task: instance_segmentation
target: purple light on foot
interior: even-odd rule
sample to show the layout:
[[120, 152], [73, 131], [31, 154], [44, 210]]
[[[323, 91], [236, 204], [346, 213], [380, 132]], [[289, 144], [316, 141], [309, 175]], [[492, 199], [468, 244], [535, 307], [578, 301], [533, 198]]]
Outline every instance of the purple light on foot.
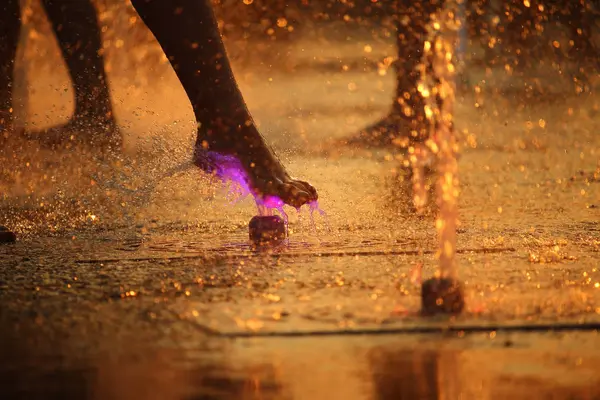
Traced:
[[[273, 216], [273, 210], [277, 210], [284, 221], [287, 235], [289, 224], [289, 219], [287, 214], [284, 210], [285, 203], [280, 197], [272, 195], [261, 197], [253, 193], [249, 186], [249, 178], [240, 161], [236, 156], [230, 155], [225, 155], [209, 151], [204, 154], [214, 168], [215, 175], [223, 181], [230, 181], [237, 185], [231, 192], [237, 195], [240, 200], [252, 193], [258, 209], [258, 216]], [[319, 214], [326, 218], [325, 212], [320, 209], [317, 201], [312, 201], [309, 205], [311, 212], [311, 220], [313, 227], [315, 226], [313, 215], [314, 210], [318, 210]], [[238, 201], [232, 201], [231, 204], [235, 204]]]
[[280, 197], [271, 195], [263, 197], [259, 197], [254, 194], [248, 185], [249, 179], [247, 174], [238, 158], [232, 155], [225, 155], [214, 152], [207, 152], [206, 157], [211, 161], [211, 165], [215, 166], [215, 173], [222, 181], [230, 181], [238, 185], [237, 192], [243, 198], [250, 194], [254, 196], [256, 202], [259, 209], [259, 215], [273, 215], [265, 209], [282, 209], [285, 203]]
[[259, 202], [264, 206], [268, 208], [278, 209], [283, 207], [285, 203], [282, 199], [276, 196], [267, 196], [263, 198], [256, 198], [257, 203]]
[[252, 193], [248, 184], [248, 177], [241, 163], [237, 157], [230, 155], [224, 155], [214, 152], [207, 152], [206, 156], [211, 162], [209, 163], [215, 167], [215, 173], [222, 181], [230, 181], [237, 184], [237, 190], [241, 198], [243, 198]]

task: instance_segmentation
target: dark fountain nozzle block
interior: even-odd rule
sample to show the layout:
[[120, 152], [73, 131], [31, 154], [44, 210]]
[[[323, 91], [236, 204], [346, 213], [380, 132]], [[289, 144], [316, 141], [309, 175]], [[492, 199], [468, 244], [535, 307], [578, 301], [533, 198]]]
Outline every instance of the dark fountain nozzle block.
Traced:
[[0, 225], [0, 244], [7, 243], [13, 243], [16, 241], [16, 237], [15, 233], [9, 230], [5, 227]]
[[449, 278], [432, 278], [423, 282], [422, 287], [421, 298], [422, 306], [421, 310], [423, 315], [450, 314], [459, 314], [463, 311], [465, 303], [464, 298], [464, 292], [462, 284], [457, 280]]
[[277, 245], [282, 243], [286, 238], [286, 228], [285, 223], [281, 217], [275, 215], [271, 216], [254, 216], [249, 223], [249, 235], [250, 239], [254, 245]]

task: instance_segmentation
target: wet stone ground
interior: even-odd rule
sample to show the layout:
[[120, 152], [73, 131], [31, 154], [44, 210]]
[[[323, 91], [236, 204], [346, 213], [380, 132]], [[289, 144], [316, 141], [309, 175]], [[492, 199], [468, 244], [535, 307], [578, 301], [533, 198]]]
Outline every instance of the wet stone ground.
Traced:
[[[157, 171], [157, 158], [185, 160], [190, 154], [190, 112], [171, 72], [166, 71], [158, 86], [142, 90], [114, 84], [125, 130], [129, 156], [126, 179], [139, 181], [133, 196], [121, 186], [110, 186], [105, 175], [93, 179], [75, 156], [35, 153], [39, 161], [23, 167], [27, 155], [12, 156], [13, 179], [4, 178], [5, 213], [20, 232], [20, 241], [0, 248], [0, 391], [9, 398], [186, 399], [233, 398], [313, 399], [522, 398], [591, 399], [600, 397], [600, 269], [599, 102], [593, 95], [576, 95], [563, 88], [532, 100], [484, 88], [484, 95], [465, 89], [457, 100], [457, 124], [464, 150], [459, 161], [461, 184], [458, 262], [466, 293], [467, 311], [456, 319], [419, 317], [419, 269], [425, 279], [434, 273], [436, 241], [432, 214], [414, 215], [388, 150], [359, 150], [330, 144], [385, 114], [393, 91], [393, 77], [368, 68], [339, 68], [339, 63], [372, 65], [372, 60], [393, 50], [389, 43], [376, 43], [368, 57], [362, 57], [363, 41], [326, 47], [308, 40], [291, 45], [292, 60], [280, 68], [235, 64], [245, 96], [267, 139], [272, 142], [293, 174], [308, 179], [318, 188], [327, 220], [317, 215], [314, 229], [306, 209], [298, 218], [292, 209], [289, 245], [260, 252], [249, 247], [247, 225], [255, 210], [249, 199], [230, 206], [223, 189], [192, 169], [166, 178]], [[42, 68], [33, 82], [50, 94], [32, 98], [32, 108], [56, 110], [54, 118], [68, 114], [69, 98], [51, 96], [62, 83]], [[495, 89], [515, 86], [518, 78], [493, 75], [486, 82]], [[475, 85], [487, 76], [475, 67], [469, 73]], [[110, 187], [102, 201], [93, 190], [103, 185]], [[540, 325], [572, 329], [527, 331]]]

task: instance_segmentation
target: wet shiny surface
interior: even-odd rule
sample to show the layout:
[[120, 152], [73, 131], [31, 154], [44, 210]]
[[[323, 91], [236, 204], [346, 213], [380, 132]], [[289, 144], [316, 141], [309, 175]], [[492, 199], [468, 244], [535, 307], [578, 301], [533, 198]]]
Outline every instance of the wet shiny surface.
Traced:
[[[595, 398], [600, 396], [600, 338], [595, 330], [548, 333], [505, 332], [402, 334], [402, 328], [600, 323], [600, 215], [598, 98], [566, 95], [549, 104], [516, 107], [513, 99], [489, 95], [487, 108], [474, 107], [475, 95], [465, 94], [458, 100], [456, 120], [465, 146], [459, 165], [461, 179], [458, 273], [465, 286], [467, 311], [455, 320], [425, 319], [419, 316], [419, 270], [425, 279], [434, 273], [436, 243], [433, 215], [415, 216], [401, 186], [390, 178], [397, 167], [386, 150], [358, 150], [329, 145], [329, 140], [343, 138], [385, 113], [393, 90], [393, 78], [375, 71], [297, 72], [239, 65], [237, 71], [250, 108], [293, 175], [308, 179], [320, 190], [320, 204], [329, 217], [316, 216], [316, 229], [311, 226], [308, 210], [290, 211], [290, 246], [259, 253], [248, 244], [247, 223], [256, 211], [249, 198], [230, 206], [225, 191], [192, 168], [168, 177], [167, 170], [191, 154], [190, 112], [171, 74], [166, 73], [160, 86], [143, 91], [115, 85], [128, 135], [130, 158], [99, 169], [87, 156], [68, 155], [56, 160], [43, 153], [9, 153], [14, 166], [3, 175], [3, 211], [21, 234], [18, 244], [0, 247], [0, 391], [25, 398], [309, 398], [380, 399], [401, 398], [532, 398]], [[352, 58], [364, 44], [341, 44], [326, 52], [318, 43], [302, 42], [292, 48], [297, 65], [312, 62], [318, 67], [332, 57]], [[340, 336], [230, 338], [238, 334], [340, 332]], [[57, 109], [43, 102], [66, 105], [66, 98], [34, 97], [36, 109]], [[396, 334], [351, 336], [347, 332], [396, 330]], [[389, 43], [373, 53], [389, 51]], [[484, 72], [473, 69], [473, 80]], [[44, 84], [43, 70], [37, 79]]]

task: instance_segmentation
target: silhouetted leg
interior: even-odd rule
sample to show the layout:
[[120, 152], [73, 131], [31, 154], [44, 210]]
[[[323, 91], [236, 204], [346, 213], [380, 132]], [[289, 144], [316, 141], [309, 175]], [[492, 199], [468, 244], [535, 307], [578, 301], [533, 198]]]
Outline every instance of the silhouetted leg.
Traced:
[[20, 19], [20, 9], [19, 0], [2, 0], [0, 3], [0, 140], [8, 138], [12, 130], [12, 122], [13, 78], [13, 70], [19, 37], [21, 20]]
[[215, 172], [223, 177], [237, 180], [247, 185], [259, 199], [271, 207], [284, 202], [296, 207], [318, 198], [314, 188], [307, 183], [291, 179], [283, 166], [266, 144], [256, 127], [236, 83], [209, 0], [133, 0], [132, 3], [167, 55], [192, 104], [195, 115], [199, 124], [194, 162], [201, 168]]
[[[0, 4], [0, 143], [9, 137], [13, 129], [12, 105], [13, 87], [13, 70], [19, 37], [20, 27], [20, 9], [19, 0], [3, 0]], [[7, 228], [0, 225], [0, 244], [13, 242], [16, 236]], [[0, 215], [0, 224], [3, 222]], [[4, 166], [0, 165], [0, 171]]]
[[60, 145], [74, 136], [76, 142], [82, 142], [93, 145], [119, 147], [121, 143], [121, 138], [117, 130], [112, 110], [110, 95], [103, 58], [101, 54], [102, 42], [95, 8], [89, 0], [43, 0], [42, 3], [55, 33], [73, 84], [75, 101], [74, 114], [68, 124], [51, 128], [41, 133], [38, 139], [47, 144]]
[[569, 12], [566, 16], [562, 16], [563, 24], [566, 25], [570, 32], [570, 38], [574, 43], [568, 53], [573, 60], [580, 61], [582, 60], [589, 61], [596, 67], [600, 67], [600, 60], [599, 53], [592, 39], [594, 21], [600, 17], [598, 10], [594, 8], [593, 3], [586, 3], [582, 4], [578, 2], [573, 2], [568, 5]]
[[431, 5], [431, 1], [417, 2], [409, 0], [398, 0], [396, 14], [396, 31], [398, 58], [394, 65], [396, 72], [396, 89], [390, 112], [386, 117], [362, 130], [358, 135], [350, 139], [348, 143], [370, 146], [388, 146], [394, 143], [406, 148], [411, 141], [422, 141], [426, 136], [427, 127], [425, 121], [424, 100], [417, 88], [420, 77], [420, 72], [417, 68], [422, 61], [424, 43], [426, 35], [426, 26], [430, 19], [429, 15], [437, 10], [437, 6]]

